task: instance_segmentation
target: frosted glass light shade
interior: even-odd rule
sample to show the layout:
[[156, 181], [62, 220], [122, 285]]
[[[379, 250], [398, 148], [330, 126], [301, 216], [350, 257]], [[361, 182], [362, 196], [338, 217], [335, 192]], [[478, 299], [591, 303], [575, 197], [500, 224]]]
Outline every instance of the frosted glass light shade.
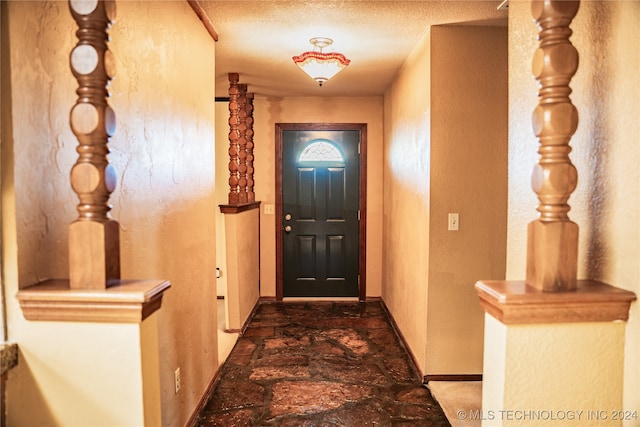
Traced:
[[295, 64], [299, 66], [305, 73], [318, 82], [320, 86], [347, 66], [351, 62], [343, 54], [335, 52], [326, 53], [322, 52], [322, 48], [332, 43], [332, 39], [322, 38], [314, 38], [309, 41], [319, 50], [308, 51], [292, 58]]

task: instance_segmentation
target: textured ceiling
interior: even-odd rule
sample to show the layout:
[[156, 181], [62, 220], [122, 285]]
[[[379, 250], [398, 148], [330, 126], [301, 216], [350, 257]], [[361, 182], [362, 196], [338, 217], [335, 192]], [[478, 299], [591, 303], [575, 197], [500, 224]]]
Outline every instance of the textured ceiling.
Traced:
[[[233, 1], [199, 0], [219, 36], [216, 46], [216, 97], [228, 97], [228, 73], [239, 73], [241, 83], [248, 84], [248, 91], [262, 96], [369, 96], [382, 94], [406, 58], [432, 25], [507, 25], [507, 10], [497, 10], [502, 0], [450, 1], [360, 1], [355, 0], [295, 1]], [[320, 87], [293, 63], [291, 57], [313, 48], [308, 40], [314, 37], [328, 37], [334, 40], [333, 49], [351, 59], [351, 65]]]

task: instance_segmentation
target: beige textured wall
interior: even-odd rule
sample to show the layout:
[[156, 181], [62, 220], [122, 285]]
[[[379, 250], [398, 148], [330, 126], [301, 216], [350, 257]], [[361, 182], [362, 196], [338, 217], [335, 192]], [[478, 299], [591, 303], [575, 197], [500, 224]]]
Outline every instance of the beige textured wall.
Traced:
[[[426, 374], [482, 374], [484, 313], [480, 307], [474, 285], [478, 279], [501, 279], [505, 278], [507, 194], [507, 27], [437, 26], [431, 29], [431, 165], [429, 269], [429, 294], [427, 312], [427, 333]], [[447, 231], [448, 213], [459, 213], [460, 231]]]
[[227, 266], [225, 224], [225, 215], [220, 212], [219, 205], [227, 204], [228, 200], [229, 184], [228, 185], [229, 173], [228, 165], [229, 161], [229, 156], [228, 152], [229, 144], [228, 140], [229, 128], [228, 120], [229, 116], [228, 102], [215, 102], [215, 121], [216, 125], [215, 134], [215, 155], [216, 173], [215, 177], [217, 190], [216, 193], [216, 208], [215, 212], [216, 224], [216, 267], [220, 268], [220, 278], [216, 279], [217, 296], [222, 296], [226, 295], [227, 287]]
[[[383, 106], [382, 97], [342, 98], [271, 98], [256, 96], [254, 101], [255, 157], [255, 185], [256, 199], [262, 201], [260, 236], [261, 255], [260, 270], [261, 296], [274, 297], [276, 288], [275, 265], [275, 232], [276, 220], [275, 215], [264, 214], [264, 205], [276, 203], [275, 172], [275, 123], [367, 123], [367, 164], [368, 168], [367, 205], [367, 296], [381, 296], [382, 236], [382, 175], [378, 172], [382, 170]], [[251, 92], [250, 85], [247, 91]]]
[[[506, 30], [500, 27], [433, 27], [410, 56], [385, 96], [384, 241], [383, 297], [424, 374], [473, 374], [482, 372], [483, 317], [473, 285], [479, 279], [489, 277], [504, 278], [505, 261], [506, 181], [506, 77], [507, 67]], [[447, 213], [460, 213], [460, 231], [447, 231]]]
[[[487, 369], [483, 384], [483, 427], [509, 426], [540, 427], [555, 425], [566, 427], [576, 426], [622, 426], [621, 419], [615, 419], [615, 408], [622, 408], [622, 348], [624, 344], [624, 323], [617, 322], [516, 325], [505, 325], [487, 314], [487, 343], [485, 359]], [[536, 414], [545, 414], [549, 417], [553, 413], [554, 419], [538, 419]], [[606, 413], [607, 419], [599, 419], [594, 414]]]
[[[116, 57], [117, 75], [111, 86], [110, 104], [116, 113], [117, 131], [110, 144], [110, 160], [118, 172], [119, 183], [111, 199], [113, 218], [120, 222], [122, 277], [170, 279], [172, 287], [166, 294], [158, 316], [162, 415], [164, 425], [183, 425], [194, 410], [217, 366], [215, 297], [214, 156], [214, 118], [213, 103], [214, 43], [186, 1], [158, 2], [118, 2], [117, 22], [112, 29], [110, 48]], [[49, 383], [69, 374], [81, 380], [83, 371], [59, 372], [54, 376], [40, 376], [33, 366], [47, 360], [52, 349], [45, 323], [25, 321], [14, 297], [18, 287], [28, 286], [43, 278], [68, 276], [67, 226], [75, 217], [76, 198], [69, 185], [69, 171], [76, 158], [76, 140], [68, 126], [69, 109], [75, 104], [77, 83], [69, 71], [68, 56], [75, 43], [75, 25], [66, 2], [9, 2], [9, 51], [2, 50], [3, 65], [8, 57], [11, 62], [11, 100], [2, 98], [2, 109], [11, 108], [12, 130], [7, 138], [3, 127], [3, 152], [12, 147], [16, 172], [6, 182], [3, 176], [3, 244], [9, 339], [19, 343], [21, 351], [19, 365], [10, 374], [7, 393], [10, 425], [57, 425], [50, 408]], [[173, 389], [173, 371], [180, 366], [184, 388], [175, 396]], [[87, 350], [81, 339], [57, 349], [61, 353]]]
[[430, 37], [427, 33], [414, 50], [385, 94], [384, 105], [385, 136], [384, 159], [384, 205], [383, 244], [385, 251], [382, 280], [383, 288], [382, 297], [416, 359], [419, 369], [424, 373], [425, 366], [427, 335], [427, 314], [430, 205], [430, 81]]
[[[140, 324], [122, 324], [66, 322], [39, 322], [35, 325], [28, 325], [20, 328], [20, 335], [16, 336], [20, 353], [19, 363], [9, 374], [7, 389], [7, 426], [67, 426], [71, 427], [100, 426], [151, 426], [143, 423], [143, 386], [141, 368]], [[155, 408], [159, 416], [160, 408], [156, 401]], [[157, 385], [158, 375], [156, 371], [155, 379]]]
[[227, 327], [234, 330], [240, 330], [248, 319], [260, 296], [259, 287], [259, 219], [260, 213], [258, 208], [235, 214], [225, 214], [226, 253], [227, 257], [226, 269], [228, 281], [226, 308], [229, 321]]
[[[579, 278], [597, 279], [640, 294], [640, 100], [637, 95], [640, 91], [640, 48], [637, 29], [640, 22], [640, 2], [618, 1], [587, 1], [581, 3], [578, 13], [571, 26], [574, 32], [571, 40], [580, 54], [580, 65], [571, 85], [573, 91], [571, 98], [579, 113], [579, 126], [571, 141], [572, 150], [571, 158], [578, 171], [578, 187], [569, 200], [572, 209], [568, 216], [580, 226]], [[529, 184], [531, 170], [537, 159], [537, 141], [531, 130], [531, 112], [537, 103], [537, 84], [530, 71], [531, 60], [536, 44], [537, 29], [532, 22], [528, 2], [511, 2], [509, 14], [509, 99], [509, 202], [507, 279], [524, 279], [526, 256], [526, 224], [536, 218], [537, 199]], [[632, 307], [626, 332], [624, 386], [624, 409], [640, 410], [640, 314], [637, 301]], [[638, 420], [626, 424], [638, 426]]]

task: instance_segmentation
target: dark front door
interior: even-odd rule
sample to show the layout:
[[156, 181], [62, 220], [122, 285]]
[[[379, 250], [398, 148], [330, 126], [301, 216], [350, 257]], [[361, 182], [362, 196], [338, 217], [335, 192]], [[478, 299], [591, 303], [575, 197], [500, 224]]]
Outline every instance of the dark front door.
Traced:
[[283, 130], [281, 139], [282, 147], [282, 204], [279, 210], [282, 244], [282, 297], [359, 297], [359, 202], [360, 198], [359, 157], [360, 130]]

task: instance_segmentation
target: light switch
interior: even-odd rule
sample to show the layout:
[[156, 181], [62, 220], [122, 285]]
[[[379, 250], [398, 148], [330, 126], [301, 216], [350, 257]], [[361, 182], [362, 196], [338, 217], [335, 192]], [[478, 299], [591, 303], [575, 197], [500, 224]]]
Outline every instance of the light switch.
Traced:
[[270, 214], [270, 215], [274, 214], [274, 204], [265, 204], [264, 207], [264, 214]]
[[449, 213], [448, 216], [448, 231], [458, 231], [459, 229], [459, 214], [457, 213]]

